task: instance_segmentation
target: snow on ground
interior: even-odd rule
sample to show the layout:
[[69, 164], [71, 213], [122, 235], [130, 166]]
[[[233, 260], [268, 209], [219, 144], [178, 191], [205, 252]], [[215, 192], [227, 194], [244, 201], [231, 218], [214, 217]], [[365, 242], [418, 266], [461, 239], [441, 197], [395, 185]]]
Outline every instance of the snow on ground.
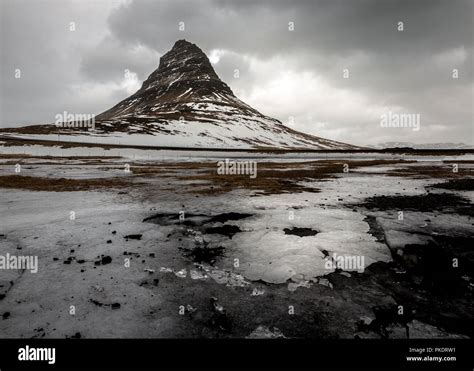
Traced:
[[[162, 239], [161, 233], [152, 226], [139, 222], [146, 212], [142, 206], [116, 195], [102, 192], [34, 192], [10, 190], [3, 190], [0, 198], [2, 231], [8, 239], [0, 239], [1, 253], [38, 255], [38, 273], [24, 272], [1, 303], [1, 309], [11, 308], [12, 317], [8, 328], [4, 320], [0, 325], [0, 332], [6, 337], [24, 336], [29, 337], [42, 336], [33, 329], [41, 327], [43, 332], [47, 332], [49, 337], [73, 336], [82, 320], [88, 319], [87, 325], [80, 325], [82, 334], [94, 333], [98, 336], [113, 337], [140, 333], [140, 322], [128, 321], [135, 316], [133, 306], [123, 306], [122, 310], [110, 312], [103, 310], [96, 311], [96, 305], [88, 301], [92, 297], [105, 304], [122, 303], [126, 295], [128, 303], [150, 300], [150, 294], [146, 295], [146, 290], [137, 290], [131, 277], [147, 276], [142, 266], [133, 265], [129, 271], [124, 266], [123, 250], [132, 248], [123, 238], [127, 234], [142, 233], [150, 241]], [[100, 260], [100, 255], [112, 256], [113, 261], [104, 272], [103, 267], [94, 265], [95, 261]], [[113, 293], [108, 296], [96, 292], [94, 286]], [[15, 248], [6, 249], [6, 241], [13, 241]], [[78, 310], [73, 317], [69, 311], [72, 304]], [[143, 323], [142, 334], [150, 324]], [[75, 258], [68, 264], [64, 263], [71, 256]], [[71, 220], [71, 211], [75, 211], [75, 219]], [[6, 276], [0, 271], [0, 282]], [[120, 232], [112, 235], [113, 230]], [[114, 243], [107, 243], [109, 239]]]
[[[243, 230], [252, 232], [240, 233], [234, 237], [233, 242], [236, 246], [237, 251], [235, 255], [241, 256], [242, 273], [246, 278], [256, 281], [261, 280], [272, 283], [283, 283], [294, 276], [298, 276], [305, 280], [311, 280], [319, 276], [325, 275], [335, 270], [334, 267], [327, 268], [323, 250], [327, 251], [330, 255], [334, 254], [351, 257], [364, 256], [366, 266], [377, 261], [387, 261], [391, 260], [389, 252], [385, 245], [378, 243], [374, 237], [368, 234], [369, 226], [364, 220], [364, 216], [356, 212], [347, 210], [312, 208], [308, 210], [295, 211], [295, 218], [292, 222], [288, 220], [288, 210], [270, 207], [274, 204], [268, 200], [266, 204], [270, 209], [255, 222], [250, 221], [242, 224]], [[310, 228], [318, 231], [317, 235], [301, 237], [294, 235], [285, 235], [284, 229], [293, 227], [304, 228]]]
[[[200, 324], [192, 324], [175, 313], [182, 304], [189, 313], [203, 314], [209, 306], [209, 295], [219, 296], [219, 300], [230, 300], [230, 296], [240, 293], [228, 310], [240, 318], [241, 335], [248, 336], [254, 329], [245, 328], [250, 307], [258, 313], [277, 302], [288, 306], [287, 295], [296, 295], [309, 312], [318, 302], [318, 296], [324, 295], [324, 306], [354, 325], [361, 316], [370, 316], [372, 305], [392, 303], [383, 292], [362, 289], [351, 298], [351, 290], [359, 290], [357, 285], [338, 298], [331, 273], [350, 281], [351, 275], [366, 271], [375, 262], [392, 262], [391, 249], [402, 249], [407, 244], [427, 243], [435, 233], [464, 236], [472, 229], [472, 221], [467, 215], [447, 214], [434, 210], [428, 212], [406, 211], [404, 221], [397, 220], [394, 210], [369, 211], [354, 206], [369, 197], [381, 195], [413, 196], [426, 194], [426, 186], [442, 180], [387, 176], [385, 172], [394, 168], [419, 165], [400, 164], [365, 167], [330, 179], [306, 181], [300, 184], [322, 191], [315, 193], [272, 194], [255, 198], [252, 191], [239, 189], [222, 194], [198, 195], [186, 191], [196, 182], [172, 177], [146, 176], [139, 179], [147, 185], [139, 187], [133, 182], [121, 191], [39, 192], [3, 189], [0, 196], [2, 233], [0, 247], [4, 252], [38, 255], [40, 267], [38, 273], [0, 272], [0, 288], [14, 281], [5, 298], [0, 302], [2, 310], [13, 313], [8, 321], [0, 321], [0, 332], [6, 337], [67, 337], [79, 332], [85, 337], [159, 337], [202, 336]], [[85, 147], [63, 148], [33, 145], [1, 148], [1, 154], [15, 153], [60, 156], [122, 156], [118, 159], [102, 159], [103, 163], [92, 165], [80, 159], [61, 160], [54, 158], [31, 158], [22, 166], [22, 175], [74, 179], [131, 177], [119, 167], [125, 161], [214, 161], [223, 157], [258, 158], [258, 154], [203, 152], [181, 152], [119, 148], [107, 150]], [[215, 263], [195, 262], [184, 253], [188, 247], [202, 246], [222, 249], [222, 256], [217, 255]], [[157, 214], [176, 215], [184, 209], [186, 215], [200, 215], [198, 226], [169, 222], [147, 222], [143, 220]], [[334, 267], [326, 264], [335, 255], [345, 257], [364, 257], [362, 268], [345, 268], [341, 274], [334, 273]], [[332, 158], [341, 159], [344, 154], [293, 154], [273, 157], [273, 161], [284, 162]], [[200, 224], [203, 220], [223, 213], [243, 213], [251, 215], [242, 219]], [[385, 232], [386, 244], [374, 236], [366, 216], [373, 216]], [[238, 227], [238, 232], [230, 238], [207, 230], [225, 225]], [[12, 164], [0, 164], [0, 175], [12, 175]], [[341, 337], [353, 337], [352, 325], [338, 330]], [[418, 160], [435, 164], [441, 164], [440, 159], [422, 156]], [[241, 300], [262, 300], [262, 307], [256, 307]], [[298, 229], [313, 232], [302, 236], [291, 232]], [[78, 308], [75, 317], [68, 314], [71, 304]], [[102, 257], [111, 257], [110, 263], [100, 264]], [[473, 192], [459, 191], [464, 195], [472, 199]], [[126, 258], [132, 259], [130, 268], [124, 266]], [[416, 322], [421, 335], [425, 324]], [[126, 239], [127, 235], [141, 235], [136, 239]], [[262, 153], [260, 159], [268, 160], [270, 155]], [[260, 321], [259, 325], [269, 326], [271, 322]], [[193, 172], [184, 170], [179, 175], [188, 175]], [[318, 295], [311, 299], [299, 295]], [[357, 154], [363, 159], [371, 155]], [[431, 326], [434, 332], [445, 334]]]
[[[203, 150], [195, 151], [191, 150], [147, 149], [120, 147], [115, 148], [89, 147], [82, 146], [78, 143], [74, 147], [66, 148], [54, 144], [54, 140], [58, 138], [53, 138], [53, 142], [49, 146], [35, 144], [18, 146], [13, 145], [3, 146], [0, 138], [0, 154], [22, 154], [36, 156], [58, 156], [62, 157], [79, 156], [89, 156], [93, 157], [108, 156], [118, 156], [130, 159], [145, 160], [172, 160], [177, 159], [184, 161], [220, 160], [224, 158], [255, 159], [269, 161], [318, 160], [330, 160], [347, 159], [349, 154], [343, 153], [333, 153], [329, 152], [321, 153], [301, 152], [291, 153], [271, 154], [264, 152], [253, 152], [221, 151]], [[441, 161], [474, 160], [474, 155], [470, 154], [451, 156], [416, 156], [385, 153], [359, 152], [361, 153], [350, 153], [350, 160], [377, 159], [391, 159], [420, 160], [421, 164], [432, 161], [440, 162]], [[362, 172], [366, 171], [383, 173], [386, 167], [370, 167], [350, 170], [356, 172]]]
[[102, 134], [92, 131], [85, 134], [78, 132], [72, 132], [67, 134], [24, 134], [20, 137], [32, 139], [53, 140], [59, 140], [69, 142], [154, 146], [201, 148], [241, 148], [246, 149], [260, 147], [329, 149], [351, 147], [322, 139], [316, 139], [312, 141], [305, 137], [286, 130], [283, 126], [279, 126], [276, 121], [262, 117], [239, 115], [232, 116], [232, 122], [226, 122], [229, 118], [225, 116], [225, 112], [217, 114], [214, 118], [207, 117], [209, 113], [213, 113], [214, 104], [202, 103], [208, 106], [202, 113], [203, 121], [192, 121], [170, 120], [163, 122], [154, 122], [152, 117], [146, 125], [129, 124], [129, 129], [139, 131], [146, 129], [146, 133], [141, 134], [135, 133], [131, 134], [119, 131]]

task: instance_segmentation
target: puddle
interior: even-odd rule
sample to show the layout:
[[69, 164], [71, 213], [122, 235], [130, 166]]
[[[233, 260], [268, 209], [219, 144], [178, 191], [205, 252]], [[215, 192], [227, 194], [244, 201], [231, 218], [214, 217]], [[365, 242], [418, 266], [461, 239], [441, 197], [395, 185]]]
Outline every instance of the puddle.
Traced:
[[247, 218], [253, 216], [253, 214], [241, 213], [229, 212], [231, 213], [223, 213], [212, 217], [209, 221], [210, 222], [219, 222], [224, 223], [231, 220], [233, 221]]
[[301, 237], [314, 236], [319, 232], [315, 230], [310, 228], [306, 228], [294, 227], [292, 228], [284, 228], [284, 231], [286, 235], [295, 235]]
[[129, 239], [140, 240], [141, 240], [142, 236], [142, 234], [132, 234], [124, 236], [124, 240], [125, 238], [128, 242]]
[[143, 222], [151, 222], [156, 224], [163, 225], [181, 224], [189, 226], [199, 226], [210, 223], [218, 223], [216, 222], [224, 223], [228, 221], [234, 221], [244, 219], [253, 216], [253, 214], [239, 213], [232, 212], [228, 213], [224, 213], [213, 216], [209, 216], [201, 214], [184, 213], [182, 222], [180, 219], [180, 213], [159, 213], [143, 219]]
[[180, 220], [180, 213], [158, 213], [144, 219], [143, 218], [143, 222], [149, 222], [161, 225], [166, 225], [181, 224], [189, 226], [193, 226], [200, 225], [206, 222], [209, 217], [203, 214], [184, 213], [184, 220]]
[[423, 245], [413, 244], [406, 245], [400, 258], [402, 263], [413, 283], [434, 294], [449, 296], [469, 291], [469, 283], [472, 279], [472, 273], [474, 270], [474, 255], [471, 251], [472, 242], [472, 238], [466, 237], [432, 236], [433, 240], [435, 240]]
[[367, 198], [365, 202], [359, 205], [368, 209], [389, 210], [403, 210], [426, 211], [431, 211], [445, 209], [453, 209], [459, 213], [468, 214], [468, 215], [472, 214], [472, 205], [468, 200], [455, 194], [447, 193], [436, 194], [430, 193], [429, 194], [408, 196], [378, 196]]
[[225, 225], [217, 227], [213, 227], [205, 229], [204, 233], [209, 234], [220, 234], [228, 237], [231, 239], [237, 233], [242, 231], [238, 226], [232, 225]]
[[[203, 234], [218, 234], [232, 239], [234, 235], [242, 231], [239, 226], [226, 224], [219, 226], [215, 226], [214, 223], [224, 223], [228, 221], [235, 221], [251, 217], [253, 214], [231, 212], [208, 216], [203, 214], [184, 213], [184, 218], [178, 213], [159, 213], [143, 219], [143, 222], [149, 222], [161, 225], [182, 225], [188, 227], [193, 227], [185, 230], [181, 228], [176, 229], [173, 233], [183, 236], [176, 239], [184, 245], [179, 247], [185, 257], [189, 258], [196, 263], [204, 263], [212, 265], [216, 262], [217, 258], [224, 256], [224, 247], [220, 246], [210, 246], [208, 241], [204, 238]], [[212, 223], [212, 227], [207, 225]]]
[[224, 248], [220, 246], [214, 247], [203, 246], [199, 246], [192, 249], [188, 249], [180, 247], [179, 249], [181, 250], [184, 256], [190, 258], [193, 262], [198, 263], [205, 263], [211, 265], [215, 263], [218, 257], [224, 256]]
[[465, 178], [461, 179], [453, 179], [446, 182], [434, 184], [434, 185], [429, 186], [429, 188], [438, 188], [452, 190], [473, 191], [474, 189], [474, 178]]

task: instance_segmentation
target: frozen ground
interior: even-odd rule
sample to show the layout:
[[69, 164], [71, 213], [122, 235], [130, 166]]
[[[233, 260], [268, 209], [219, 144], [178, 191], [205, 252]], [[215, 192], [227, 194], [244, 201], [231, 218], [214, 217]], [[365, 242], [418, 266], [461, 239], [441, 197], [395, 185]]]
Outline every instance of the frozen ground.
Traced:
[[[228, 153], [199, 153], [197, 157], [185, 152], [90, 148], [63, 148], [36, 146], [1, 147], [0, 158], [1, 215], [0, 254], [38, 256], [39, 266], [37, 274], [26, 270], [0, 270], [0, 337], [87, 337], [284, 337], [349, 338], [472, 337], [473, 320], [472, 181], [473, 160], [470, 156], [404, 158], [399, 156], [343, 158], [343, 154], [332, 156], [301, 155], [273, 157]], [[257, 158], [259, 174], [254, 181], [247, 175], [216, 175], [216, 162], [226, 158]], [[430, 187], [449, 180], [454, 183], [446, 188]], [[16, 164], [21, 164], [21, 172], [15, 173]], [[453, 164], [458, 165], [458, 172], [452, 172]]]

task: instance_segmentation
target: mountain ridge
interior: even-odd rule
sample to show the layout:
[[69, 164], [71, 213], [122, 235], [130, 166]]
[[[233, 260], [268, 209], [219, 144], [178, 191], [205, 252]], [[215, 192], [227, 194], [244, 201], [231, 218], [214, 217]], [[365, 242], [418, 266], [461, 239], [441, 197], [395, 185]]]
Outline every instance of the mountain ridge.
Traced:
[[380, 143], [373, 147], [378, 149], [393, 148], [401, 148], [422, 149], [426, 150], [433, 149], [439, 149], [443, 150], [448, 149], [473, 149], [474, 147], [470, 145], [463, 143], [443, 142], [423, 143], [419, 144], [411, 142], [387, 142], [383, 143]]
[[181, 147], [276, 148], [341, 149], [356, 149], [360, 147], [323, 138], [300, 132], [287, 127], [277, 120], [264, 115], [235, 96], [231, 88], [219, 78], [207, 56], [197, 45], [185, 40], [178, 40], [169, 51], [162, 56], [157, 69], [150, 74], [138, 91], [95, 117], [94, 130], [88, 131], [44, 125], [17, 128], [16, 133], [44, 136], [51, 135], [69, 135], [88, 142], [95, 141], [105, 143], [117, 141], [124, 143], [151, 145], [163, 145]]

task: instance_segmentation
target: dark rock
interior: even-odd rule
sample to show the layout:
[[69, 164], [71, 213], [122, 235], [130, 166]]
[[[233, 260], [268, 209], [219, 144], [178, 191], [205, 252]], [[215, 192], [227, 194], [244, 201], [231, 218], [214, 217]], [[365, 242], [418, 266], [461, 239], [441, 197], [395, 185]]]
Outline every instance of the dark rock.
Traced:
[[290, 235], [296, 235], [300, 237], [313, 236], [317, 234], [319, 232], [315, 230], [310, 228], [306, 228], [294, 227], [292, 228], [285, 228], [284, 230], [285, 234]]
[[223, 226], [207, 228], [204, 232], [207, 234], [220, 234], [228, 237], [231, 239], [236, 233], [241, 232], [241, 230], [238, 226], [232, 225], [223, 225]]
[[103, 265], [110, 264], [112, 262], [112, 258], [109, 256], [105, 256], [101, 255], [100, 260], [94, 262], [96, 263], [93, 264], [98, 265]]
[[228, 332], [232, 329], [232, 324], [226, 313], [224, 306], [220, 305], [217, 299], [213, 297], [210, 301], [211, 305], [211, 309], [213, 313], [213, 315], [210, 321], [211, 326], [217, 327], [220, 330]]
[[368, 209], [389, 210], [411, 210], [424, 212], [436, 210], [446, 212], [454, 212], [465, 215], [474, 215], [474, 209], [468, 199], [452, 193], [439, 193], [435, 194], [429, 193], [430, 194], [407, 196], [408, 195], [398, 196], [376, 196], [367, 198], [363, 204], [358, 205]]
[[439, 188], [443, 189], [454, 190], [473, 191], [474, 189], [474, 178], [462, 178], [458, 179], [452, 179], [446, 182], [435, 184], [428, 187], [435, 188]]
[[189, 257], [196, 263], [207, 263], [211, 265], [215, 264], [216, 258], [224, 255], [224, 247], [220, 246], [214, 247], [210, 247], [204, 246], [202, 247], [196, 247], [192, 249], [186, 249], [180, 246], [179, 248], [183, 253], [184, 256]]
[[212, 217], [209, 221], [210, 223], [215, 222], [219, 222], [224, 223], [231, 220], [236, 221], [234, 220], [239, 220], [247, 218], [253, 216], [253, 214], [241, 213], [232, 212], [228, 213], [223, 213]]
[[112, 262], [112, 258], [109, 256], [104, 256], [103, 258], [102, 256], [101, 263], [103, 265], [104, 265], [108, 264]]
[[142, 234], [129, 234], [131, 235], [127, 235], [123, 237], [127, 240], [132, 239], [137, 240], [141, 240], [142, 236]]

